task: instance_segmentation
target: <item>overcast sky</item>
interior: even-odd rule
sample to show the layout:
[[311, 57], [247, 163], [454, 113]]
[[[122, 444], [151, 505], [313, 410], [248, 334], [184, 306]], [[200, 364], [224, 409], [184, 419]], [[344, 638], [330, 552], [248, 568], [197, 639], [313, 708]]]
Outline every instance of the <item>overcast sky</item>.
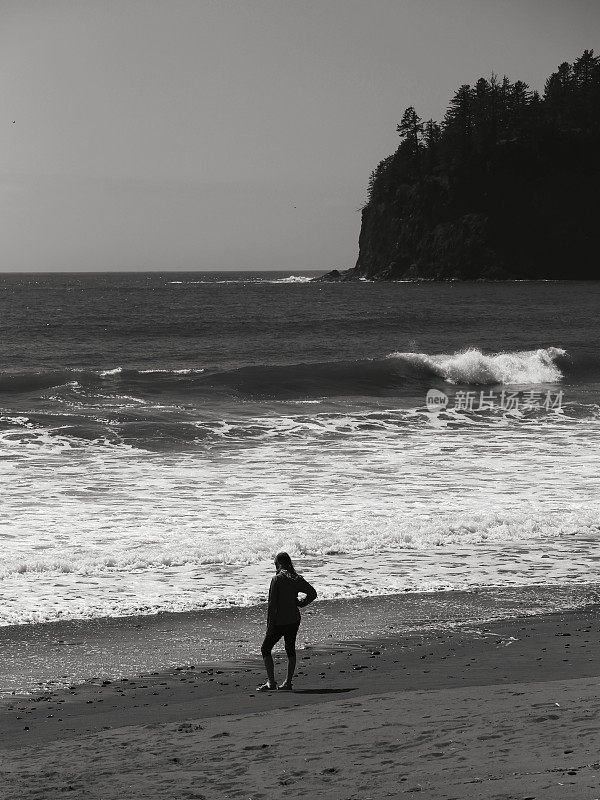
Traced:
[[542, 89], [544, 77], [560, 63], [599, 43], [600, 3], [596, 0], [38, 0], [0, 0], [0, 270], [241, 269], [322, 269], [352, 266], [356, 258], [361, 206], [371, 169], [397, 147], [396, 125], [405, 107], [414, 104], [423, 118], [439, 118], [456, 87], [493, 71]]

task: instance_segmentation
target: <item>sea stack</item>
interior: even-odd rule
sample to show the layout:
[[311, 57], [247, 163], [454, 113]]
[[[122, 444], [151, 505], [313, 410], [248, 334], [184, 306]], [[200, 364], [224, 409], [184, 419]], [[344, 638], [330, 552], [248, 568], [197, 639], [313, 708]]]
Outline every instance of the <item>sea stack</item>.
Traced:
[[397, 151], [382, 161], [372, 173], [360, 231], [358, 259], [353, 270], [328, 272], [321, 280], [340, 281], [361, 279], [375, 280], [597, 280], [599, 276], [600, 229], [597, 223], [600, 212], [600, 59], [589, 49], [571, 64], [563, 63], [547, 80], [542, 94], [530, 90], [526, 83], [493, 76], [458, 88], [441, 123], [421, 120], [413, 107], [407, 108], [397, 128], [401, 141]]

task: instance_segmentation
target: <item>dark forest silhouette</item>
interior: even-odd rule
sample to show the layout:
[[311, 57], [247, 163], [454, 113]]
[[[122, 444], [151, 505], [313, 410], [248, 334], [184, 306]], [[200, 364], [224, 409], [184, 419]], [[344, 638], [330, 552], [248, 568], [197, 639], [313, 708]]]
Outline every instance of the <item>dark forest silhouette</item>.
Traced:
[[547, 79], [542, 97], [521, 80], [514, 82], [495, 75], [458, 88], [441, 123], [421, 120], [413, 106], [406, 109], [397, 128], [401, 141], [397, 151], [382, 161], [372, 173], [363, 214], [358, 263], [346, 276], [382, 279], [421, 278], [445, 279], [560, 278], [600, 278], [598, 259], [600, 247], [600, 59], [589, 49], [571, 64], [564, 63]]

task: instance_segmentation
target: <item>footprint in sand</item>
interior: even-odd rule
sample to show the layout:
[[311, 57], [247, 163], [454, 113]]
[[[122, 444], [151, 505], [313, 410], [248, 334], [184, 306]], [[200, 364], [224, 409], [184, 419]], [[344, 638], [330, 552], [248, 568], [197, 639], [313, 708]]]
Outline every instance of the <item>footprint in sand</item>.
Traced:
[[189, 723], [184, 723], [176, 729], [180, 732], [189, 733], [200, 730], [204, 729], [202, 725]]

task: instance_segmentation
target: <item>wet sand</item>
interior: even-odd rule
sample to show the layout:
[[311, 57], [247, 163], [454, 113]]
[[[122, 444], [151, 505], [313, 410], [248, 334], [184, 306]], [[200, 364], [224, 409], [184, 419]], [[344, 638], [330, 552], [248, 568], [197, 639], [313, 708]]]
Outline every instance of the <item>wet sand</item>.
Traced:
[[[211, 666], [193, 665], [116, 680], [95, 680], [61, 691], [6, 698], [0, 702], [0, 754], [3, 776], [1, 798], [116, 798], [246, 798], [279, 798], [287, 794], [341, 800], [412, 796], [465, 800], [472, 798], [590, 800], [600, 797], [600, 685], [598, 605], [583, 610], [522, 618], [443, 631], [426, 631], [300, 650], [294, 693], [256, 694], [255, 687], [264, 677], [258, 660], [229, 662]], [[284, 662], [280, 655], [277, 674], [283, 676]]]
[[[264, 631], [266, 607], [260, 606], [200, 610], [187, 612], [60, 621], [41, 624], [0, 627], [0, 696], [12, 692], [54, 690], [98, 676], [111, 679], [167, 669], [181, 664], [231, 661], [250, 655], [258, 655]], [[304, 611], [298, 639], [299, 648], [326, 642], [387, 638], [432, 628], [442, 629], [465, 623], [480, 625], [493, 620], [583, 607], [600, 599], [600, 585], [497, 587], [467, 591], [442, 591], [319, 601]]]

